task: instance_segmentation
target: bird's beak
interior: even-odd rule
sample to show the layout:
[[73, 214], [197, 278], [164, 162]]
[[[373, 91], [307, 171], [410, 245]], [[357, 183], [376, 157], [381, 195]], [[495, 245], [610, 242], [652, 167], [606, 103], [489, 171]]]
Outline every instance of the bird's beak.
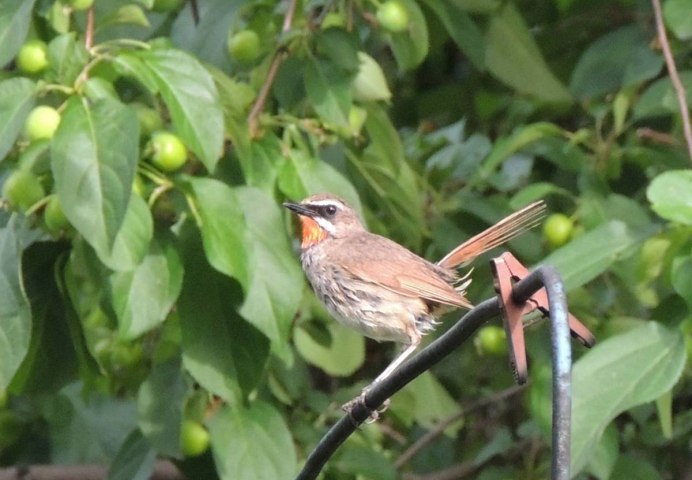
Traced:
[[283, 206], [295, 213], [303, 216], [312, 217], [316, 214], [312, 209], [300, 203], [284, 202]]

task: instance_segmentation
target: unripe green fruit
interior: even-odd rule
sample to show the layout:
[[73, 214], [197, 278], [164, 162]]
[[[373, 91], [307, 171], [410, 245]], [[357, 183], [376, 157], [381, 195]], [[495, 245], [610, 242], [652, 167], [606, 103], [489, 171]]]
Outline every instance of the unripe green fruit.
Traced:
[[405, 7], [397, 0], [390, 0], [382, 4], [381, 4], [376, 13], [376, 17], [382, 27], [387, 30], [393, 33], [397, 33], [405, 31], [409, 25], [409, 16]]
[[14, 171], [8, 176], [3, 185], [2, 192], [4, 198], [15, 208], [23, 212], [27, 210], [46, 195], [43, 187], [38, 179], [34, 174], [27, 170], [18, 169]]
[[489, 325], [480, 329], [477, 338], [477, 348], [483, 353], [495, 356], [501, 356], [507, 353], [506, 335], [504, 329], [498, 326], [493, 325]]
[[48, 139], [52, 138], [59, 125], [61, 118], [60, 113], [54, 108], [47, 106], [36, 106], [27, 117], [25, 123], [25, 132], [27, 137], [31, 141], [42, 139]]
[[543, 230], [544, 237], [551, 248], [557, 248], [567, 243], [573, 231], [574, 225], [571, 219], [565, 215], [560, 213], [556, 213], [549, 216], [544, 223]]
[[168, 132], [155, 132], [152, 136], [149, 144], [152, 152], [151, 157], [151, 162], [165, 172], [172, 172], [178, 170], [186, 162], [187, 156], [187, 151], [185, 146], [177, 136]]
[[44, 211], [44, 222], [49, 232], [53, 233], [57, 233], [66, 229], [71, 225], [65, 215], [57, 195], [54, 195], [50, 197]]
[[47, 46], [42, 40], [32, 40], [25, 43], [21, 48], [16, 58], [16, 64], [21, 71], [31, 74], [39, 73], [46, 68], [48, 64], [47, 50]]
[[230, 56], [237, 61], [243, 63], [251, 63], [259, 57], [260, 51], [260, 40], [258, 34], [253, 30], [246, 29], [229, 36], [227, 45]]
[[209, 433], [201, 423], [191, 420], [186, 420], [182, 423], [180, 440], [181, 444], [181, 449], [184, 455], [190, 457], [197, 456], [205, 452], [209, 448], [210, 437]]
[[142, 137], [149, 136], [163, 127], [163, 123], [159, 114], [156, 110], [141, 103], [136, 102], [131, 105], [135, 110], [140, 124], [140, 134]]
[[93, 4], [95, 0], [70, 0], [69, 5], [76, 11], [81, 11], [89, 9]]

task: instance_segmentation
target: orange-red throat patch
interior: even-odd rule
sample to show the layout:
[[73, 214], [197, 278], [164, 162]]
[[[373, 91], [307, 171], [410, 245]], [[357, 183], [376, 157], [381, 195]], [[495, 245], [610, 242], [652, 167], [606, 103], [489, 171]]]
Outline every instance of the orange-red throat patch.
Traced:
[[316, 221], [309, 217], [301, 215], [299, 217], [302, 227], [302, 248], [306, 248], [320, 242], [326, 238], [328, 234]]

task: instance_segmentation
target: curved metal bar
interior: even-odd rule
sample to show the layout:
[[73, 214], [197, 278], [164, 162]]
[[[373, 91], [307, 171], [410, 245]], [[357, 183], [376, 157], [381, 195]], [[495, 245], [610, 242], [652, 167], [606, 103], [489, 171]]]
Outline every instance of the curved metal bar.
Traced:
[[537, 269], [515, 285], [513, 291], [513, 297], [517, 302], [531, 295], [542, 286], [546, 288], [549, 304], [549, 312], [551, 324], [552, 366], [552, 442], [553, 448], [551, 464], [551, 480], [570, 480], [571, 412], [571, 378], [572, 356], [566, 297], [564, 285], [558, 272], [550, 264]]
[[[343, 442], [381, 405], [391, 396], [453, 351], [488, 320], [501, 314], [498, 298], [491, 298], [479, 304], [465, 315], [444, 334], [400, 367], [384, 380], [370, 387], [364, 395], [362, 402], [355, 402], [351, 411], [332, 426], [308, 457], [296, 480], [310, 480], [316, 478], [326, 462]], [[551, 339], [553, 346], [553, 423], [553, 480], [569, 480], [570, 408], [570, 383], [571, 353], [564, 290], [560, 278], [552, 267], [542, 266], [515, 284], [513, 297], [519, 303], [523, 303], [545, 284], [550, 302], [550, 312], [553, 328]]]

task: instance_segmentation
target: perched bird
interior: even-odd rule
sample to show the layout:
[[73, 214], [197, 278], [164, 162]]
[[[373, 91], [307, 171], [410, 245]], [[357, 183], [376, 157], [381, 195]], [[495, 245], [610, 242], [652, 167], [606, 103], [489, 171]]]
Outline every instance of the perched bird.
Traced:
[[329, 194], [316, 194], [297, 203], [285, 202], [284, 206], [298, 215], [302, 226], [301, 261], [304, 271], [318, 298], [338, 321], [368, 337], [381, 341], [392, 341], [404, 344], [407, 348], [374, 380], [375, 384], [390, 375], [420, 344], [422, 336], [436, 327], [438, 317], [452, 308], [473, 308], [465, 296], [466, 288], [470, 282], [469, 273], [459, 277], [456, 268], [472, 260], [481, 254], [513, 238], [538, 223], [545, 209], [543, 202], [536, 202], [509, 216], [458, 246], [436, 263], [431, 263], [391, 240], [367, 231], [357, 214], [344, 200]]

